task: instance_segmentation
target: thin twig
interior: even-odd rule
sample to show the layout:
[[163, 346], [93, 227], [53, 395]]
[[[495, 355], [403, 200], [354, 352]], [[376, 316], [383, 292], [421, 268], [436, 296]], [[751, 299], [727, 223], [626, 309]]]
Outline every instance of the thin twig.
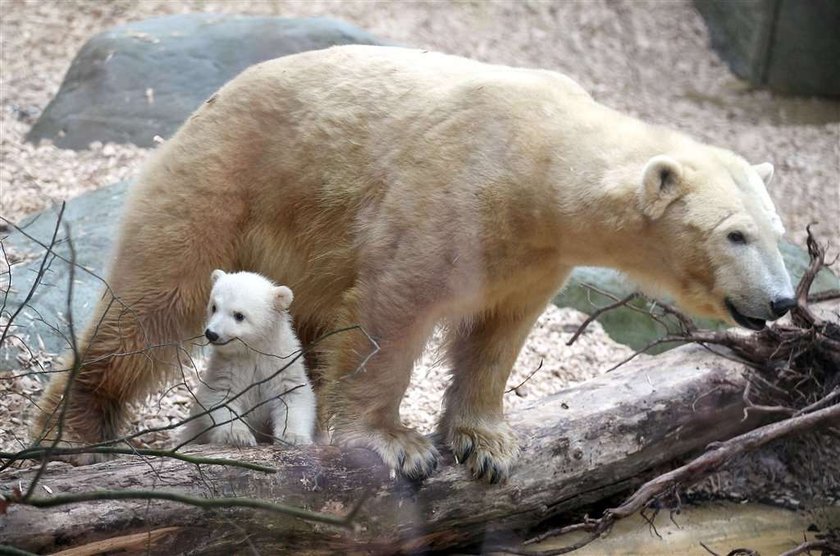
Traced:
[[30, 552], [10, 546], [6, 545], [0, 545], [0, 555], [17, 556], [38, 556], [34, 553]]
[[0, 336], [0, 345], [2, 345], [14, 320], [27, 305], [30, 301], [35, 293], [44, 275], [44, 270], [52, 252], [52, 248], [56, 242], [58, 232], [61, 226], [63, 216], [66, 204], [62, 202], [50, 242], [50, 246], [45, 253], [35, 278], [26, 296], [14, 312], [10, 316]]
[[[571, 346], [593, 321], [597, 319], [601, 315], [622, 306], [626, 305], [633, 300], [639, 297], [639, 293], [631, 293], [631, 294], [622, 299], [610, 304], [596, 309], [586, 318], [573, 335], [566, 343], [567, 346]], [[598, 291], [596, 288], [589, 286], [593, 290]]]
[[53, 456], [61, 456], [85, 454], [132, 455], [175, 459], [198, 465], [219, 465], [246, 469], [268, 473], [277, 473], [277, 468], [248, 462], [223, 458], [214, 458], [189, 455], [171, 450], [159, 450], [134, 448], [101, 447], [59, 448], [34, 447], [29, 449], [21, 456], [21, 452], [14, 453], [0, 452], [0, 459], [37, 459], [43, 457], [44, 453], [48, 452]]
[[793, 549], [784, 552], [779, 556], [796, 556], [805, 553], [809, 553], [813, 550], [819, 550], [826, 554], [840, 554], [840, 541], [836, 540], [824, 539], [826, 540], [817, 540], [804, 542]]
[[807, 298], [809, 303], [817, 303], [839, 299], [840, 299], [840, 289], [830, 289], [815, 293], [810, 293]]
[[352, 528], [352, 523], [348, 518], [306, 510], [292, 506], [254, 499], [240, 497], [202, 498], [165, 491], [130, 490], [103, 490], [99, 491], [57, 495], [47, 498], [33, 497], [16, 499], [12, 497], [9, 501], [10, 504], [26, 505], [39, 508], [47, 508], [92, 501], [115, 500], [162, 500], [175, 502], [204, 509], [233, 508], [237, 507], [257, 509], [279, 514], [287, 515], [310, 521], [323, 523], [345, 528]]
[[503, 393], [507, 394], [516, 390], [525, 384], [529, 380], [542, 368], [545, 360], [541, 358], [540, 362], [537, 368], [532, 371], [524, 380], [517, 385], [508, 389]]
[[[70, 235], [69, 225], [65, 225], [72, 264], [69, 268], [68, 279], [68, 290], [66, 298], [67, 313], [69, 334], [72, 342], [73, 363], [72, 368], [63, 396], [63, 402], [56, 427], [56, 435], [50, 447], [43, 453], [42, 462], [29, 486], [28, 490], [23, 497], [24, 500], [31, 498], [40, 479], [45, 471], [50, 460], [50, 451], [58, 446], [61, 442], [73, 384], [81, 368], [81, 361], [75, 339], [74, 325], [72, 315], [72, 299], [74, 287], [76, 253]], [[63, 213], [64, 203], [59, 216], [59, 220]]]

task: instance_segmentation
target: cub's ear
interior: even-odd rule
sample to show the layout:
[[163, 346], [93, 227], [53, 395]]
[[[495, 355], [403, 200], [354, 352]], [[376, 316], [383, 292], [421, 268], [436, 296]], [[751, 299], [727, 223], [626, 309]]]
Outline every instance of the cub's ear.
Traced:
[[766, 186], [768, 186], [774, 175], [774, 168], [772, 164], [768, 162], [764, 162], [764, 163], [753, 165], [753, 169], [755, 170]]
[[672, 158], [664, 155], [659, 155], [651, 158], [646, 165], [643, 171], [639, 200], [642, 212], [651, 219], [659, 218], [664, 212], [668, 205], [684, 193], [683, 170], [681, 164]]
[[226, 275], [226, 274], [223, 270], [217, 269], [211, 273], [211, 284], [215, 284], [218, 280], [220, 278]]
[[279, 286], [275, 288], [274, 298], [275, 306], [278, 310], [287, 310], [293, 301], [293, 294], [291, 289], [285, 286]]

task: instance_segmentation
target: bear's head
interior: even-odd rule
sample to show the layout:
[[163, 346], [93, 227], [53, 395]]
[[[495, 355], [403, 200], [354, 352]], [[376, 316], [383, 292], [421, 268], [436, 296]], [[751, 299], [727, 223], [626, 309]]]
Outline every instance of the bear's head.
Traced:
[[277, 328], [287, 322], [287, 310], [293, 299], [292, 291], [287, 286], [278, 286], [259, 274], [248, 272], [225, 273], [221, 270], [214, 270], [211, 275], [212, 288], [207, 308], [207, 321], [204, 335], [216, 349], [225, 352], [232, 352], [252, 350], [264, 352], [273, 348], [277, 335]]
[[705, 148], [654, 156], [645, 165], [638, 190], [638, 203], [655, 244], [655, 266], [665, 267], [655, 276], [676, 299], [679, 305], [696, 314], [718, 318], [755, 330], [764, 328], [765, 321], [779, 318], [795, 305], [794, 292], [778, 246], [785, 229], [765, 188], [773, 177], [773, 166], [768, 163], [752, 165], [730, 152], [721, 149]]

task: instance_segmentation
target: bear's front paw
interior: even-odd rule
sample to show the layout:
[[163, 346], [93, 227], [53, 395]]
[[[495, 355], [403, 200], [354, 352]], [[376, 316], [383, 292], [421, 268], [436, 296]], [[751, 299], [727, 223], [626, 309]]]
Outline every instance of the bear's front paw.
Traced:
[[369, 428], [362, 430], [355, 428], [344, 431], [336, 430], [333, 441], [348, 447], [362, 447], [370, 449], [376, 452], [390, 468], [395, 470], [409, 480], [420, 481], [431, 475], [437, 467], [440, 455], [437, 450], [427, 438], [416, 431], [405, 427], [395, 427], [382, 430]]
[[219, 444], [230, 445], [240, 447], [256, 446], [257, 442], [255, 436], [249, 428], [239, 420], [230, 424], [222, 425], [211, 430], [209, 434], [209, 442], [212, 444]]
[[482, 479], [492, 483], [497, 483], [507, 479], [518, 456], [519, 450], [517, 439], [508, 425], [503, 421], [493, 427], [482, 425], [469, 426], [465, 425], [451, 426], [446, 436], [447, 441], [457, 461], [466, 464], [474, 479]]

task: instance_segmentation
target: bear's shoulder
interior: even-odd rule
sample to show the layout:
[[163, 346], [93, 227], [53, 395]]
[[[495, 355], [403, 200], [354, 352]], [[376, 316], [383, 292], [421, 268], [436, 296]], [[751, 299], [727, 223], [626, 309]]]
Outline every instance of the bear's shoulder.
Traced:
[[391, 46], [341, 45], [318, 51], [311, 51], [267, 61], [253, 66], [243, 74], [254, 80], [285, 76], [290, 72], [303, 71], [312, 79], [322, 73], [325, 80], [337, 79], [344, 81], [350, 79], [386, 78], [390, 82], [416, 82], [427, 86], [437, 84], [444, 88], [450, 86], [469, 90], [480, 87], [488, 93], [497, 92], [509, 95], [513, 92], [543, 90], [591, 99], [587, 91], [571, 78], [559, 72], [544, 69], [524, 68], [491, 64], [458, 56], [425, 50]]

